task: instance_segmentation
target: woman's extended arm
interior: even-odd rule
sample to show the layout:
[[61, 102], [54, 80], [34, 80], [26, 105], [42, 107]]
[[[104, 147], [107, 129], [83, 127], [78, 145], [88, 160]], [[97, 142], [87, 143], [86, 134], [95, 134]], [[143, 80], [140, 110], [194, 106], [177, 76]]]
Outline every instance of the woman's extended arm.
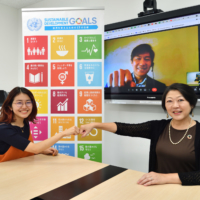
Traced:
[[81, 125], [80, 131], [80, 135], [81, 133], [83, 138], [84, 137], [92, 131], [92, 129], [97, 128], [97, 129], [101, 129], [106, 131], [113, 132], [113, 133], [117, 131], [117, 125], [114, 123], [100, 123], [94, 122], [96, 123], [84, 124], [86, 125]]
[[92, 129], [95, 128], [104, 130], [115, 133], [119, 135], [134, 137], [138, 137], [150, 139], [151, 132], [151, 126], [152, 122], [150, 120], [149, 122], [145, 122], [137, 124], [122, 123], [118, 122], [112, 123], [93, 123], [82, 125], [80, 129], [80, 135], [81, 133], [83, 138], [84, 137], [91, 132]]
[[38, 143], [34, 143], [30, 142], [26, 148], [25, 151], [37, 154], [42, 152], [43, 151], [47, 149], [53, 145], [62, 138], [66, 136], [73, 135], [71, 134], [75, 135], [79, 134], [79, 128], [74, 126], [75, 127], [72, 127], [62, 132], [61, 132], [50, 138]]

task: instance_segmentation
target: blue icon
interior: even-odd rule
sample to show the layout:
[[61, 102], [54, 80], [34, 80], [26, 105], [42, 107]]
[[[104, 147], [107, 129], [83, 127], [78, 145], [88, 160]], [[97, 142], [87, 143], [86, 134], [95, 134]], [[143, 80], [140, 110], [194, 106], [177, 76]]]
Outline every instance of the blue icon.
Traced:
[[29, 19], [27, 23], [27, 26], [30, 31], [36, 31], [40, 30], [40, 29], [42, 26], [42, 20], [38, 18], [39, 19], [35, 18], [31, 18], [33, 19]]
[[78, 65], [78, 86], [102, 86], [102, 63], [100, 62], [79, 62]]
[[75, 156], [75, 145], [73, 144], [59, 143], [57, 143], [52, 146], [52, 147], [56, 149], [57, 149], [60, 154], [64, 154], [70, 156]]

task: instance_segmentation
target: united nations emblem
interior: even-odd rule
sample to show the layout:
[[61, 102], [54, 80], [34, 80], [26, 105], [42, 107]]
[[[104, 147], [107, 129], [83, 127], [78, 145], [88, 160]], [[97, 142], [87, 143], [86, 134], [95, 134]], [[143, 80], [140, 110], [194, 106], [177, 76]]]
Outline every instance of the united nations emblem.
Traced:
[[29, 19], [27, 23], [27, 26], [30, 31], [38, 31], [42, 26], [42, 20], [38, 18], [39, 19], [35, 18], [31, 18], [33, 19]]

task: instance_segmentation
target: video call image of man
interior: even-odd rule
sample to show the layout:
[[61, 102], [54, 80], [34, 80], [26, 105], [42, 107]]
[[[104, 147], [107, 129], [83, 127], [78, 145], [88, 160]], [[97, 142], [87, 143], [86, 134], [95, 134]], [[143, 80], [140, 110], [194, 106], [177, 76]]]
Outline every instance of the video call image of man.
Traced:
[[131, 64], [133, 68], [133, 72], [131, 73], [128, 69], [124, 70], [123, 69], [119, 69], [119, 71], [115, 71], [109, 75], [109, 83], [109, 87], [143, 87], [151, 89], [156, 87], [157, 91], [164, 91], [166, 87], [166, 85], [148, 76], [147, 74], [150, 70], [151, 69], [153, 73], [153, 71], [155, 54], [152, 48], [149, 44], [142, 44], [137, 46], [132, 50], [131, 55]]

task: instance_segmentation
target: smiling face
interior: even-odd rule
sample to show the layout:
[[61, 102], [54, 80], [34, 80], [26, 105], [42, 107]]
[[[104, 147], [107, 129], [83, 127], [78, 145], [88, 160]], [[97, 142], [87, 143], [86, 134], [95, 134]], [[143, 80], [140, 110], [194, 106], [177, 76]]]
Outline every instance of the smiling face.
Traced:
[[147, 76], [145, 75], [149, 72], [151, 65], [152, 67], [152, 62], [151, 60], [150, 53], [144, 53], [133, 57], [133, 61], [132, 59], [131, 64], [133, 66], [134, 74], [137, 78], [142, 77]]
[[21, 93], [19, 95], [15, 96], [15, 97], [12, 104], [12, 110], [14, 114], [13, 118], [17, 121], [22, 121], [30, 115], [32, 111], [32, 102], [30, 98], [27, 94]]
[[192, 107], [190, 104], [178, 90], [172, 90], [167, 93], [165, 101], [165, 106], [168, 113], [174, 120], [184, 120], [188, 118], [191, 111]]

